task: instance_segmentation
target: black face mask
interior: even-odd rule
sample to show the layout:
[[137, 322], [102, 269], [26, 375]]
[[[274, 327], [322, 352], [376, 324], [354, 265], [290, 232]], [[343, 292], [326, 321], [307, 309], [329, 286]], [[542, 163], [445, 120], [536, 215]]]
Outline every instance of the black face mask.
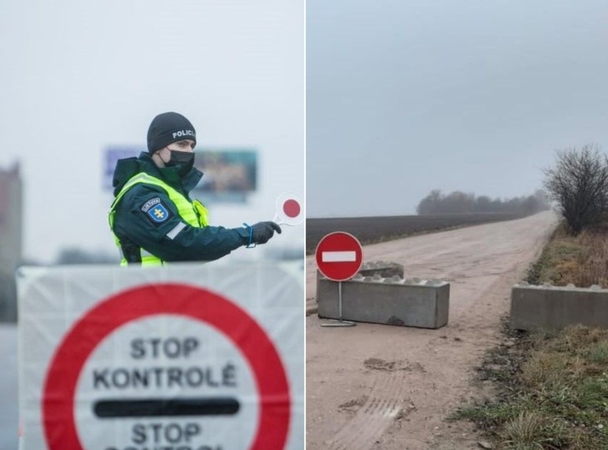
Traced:
[[172, 150], [170, 153], [170, 158], [169, 162], [165, 163], [165, 167], [174, 167], [178, 168], [179, 175], [182, 177], [186, 175], [193, 167], [194, 159], [195, 155], [194, 152], [185, 152]]

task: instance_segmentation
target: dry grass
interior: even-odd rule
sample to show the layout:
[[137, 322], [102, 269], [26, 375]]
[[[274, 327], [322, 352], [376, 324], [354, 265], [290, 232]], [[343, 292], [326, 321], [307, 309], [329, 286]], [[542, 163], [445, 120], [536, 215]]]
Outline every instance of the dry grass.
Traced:
[[[502, 350], [499, 358], [491, 358], [492, 379], [500, 383], [500, 395], [496, 401], [461, 408], [453, 418], [469, 418], [494, 438], [497, 450], [608, 450], [608, 330], [592, 329], [577, 325], [560, 331], [542, 330], [529, 334], [518, 334], [514, 345]], [[580, 288], [597, 284], [608, 288], [608, 228], [599, 227], [574, 237], [567, 235], [562, 227], [557, 230], [530, 273], [529, 282], [538, 284], [549, 282], [555, 285], [574, 284]], [[480, 373], [489, 373], [481, 368]]]
[[563, 425], [558, 422], [552, 423], [545, 415], [534, 412], [526, 411], [521, 413], [515, 418], [505, 423], [500, 435], [502, 441], [501, 448], [512, 450], [542, 450], [549, 446], [555, 444], [559, 445], [566, 435], [566, 431]]
[[467, 418], [476, 422], [480, 427], [493, 435], [498, 449], [511, 450], [554, 450], [558, 449], [581, 450], [608, 449], [608, 330], [590, 329], [580, 326], [569, 327], [554, 336], [541, 332], [519, 338], [513, 352], [528, 355], [521, 364], [513, 379], [503, 382], [502, 393], [497, 401], [462, 408], [454, 418]]
[[531, 272], [530, 283], [540, 284], [550, 282], [557, 286], [565, 286], [569, 284], [573, 284], [578, 287], [588, 287], [595, 284], [604, 287], [608, 287], [608, 230], [602, 227], [586, 230], [576, 237], [569, 236], [562, 225], [556, 231], [550, 243], [546, 246], [540, 259]]
[[548, 387], [554, 387], [558, 385], [563, 377], [567, 373], [568, 367], [568, 360], [564, 355], [549, 353], [535, 353], [523, 364], [522, 369], [521, 380], [524, 386], [529, 387], [533, 387], [542, 384]]

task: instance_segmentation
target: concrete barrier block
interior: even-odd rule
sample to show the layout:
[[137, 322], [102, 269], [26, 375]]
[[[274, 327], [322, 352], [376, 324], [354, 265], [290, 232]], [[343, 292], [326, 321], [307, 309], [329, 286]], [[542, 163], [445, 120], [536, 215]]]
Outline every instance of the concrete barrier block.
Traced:
[[364, 262], [359, 270], [359, 274], [366, 276], [370, 276], [379, 275], [382, 277], [387, 278], [395, 276], [404, 277], [404, 266], [400, 264], [392, 262], [382, 261], [373, 261], [369, 262]]
[[[404, 266], [398, 263], [383, 261], [372, 261], [363, 263], [357, 274], [352, 278], [355, 280], [361, 280], [367, 277], [371, 279], [375, 276], [379, 276], [383, 278], [388, 278], [396, 276], [403, 278], [404, 276]], [[323, 277], [321, 273], [317, 270], [317, 280]]]
[[570, 325], [580, 324], [591, 327], [608, 328], [608, 289], [603, 289], [597, 285], [589, 288], [577, 288], [572, 285], [564, 287], [556, 287], [548, 285], [539, 286], [519, 284], [513, 287], [511, 297], [510, 328], [520, 330], [532, 330], [540, 328], [553, 328], [560, 329]]
[[[436, 329], [444, 326], [448, 323], [449, 309], [449, 283], [435, 280], [405, 280], [399, 276], [383, 277], [376, 274], [375, 276], [361, 277], [342, 282], [342, 319], [352, 321], [378, 323], [383, 324]], [[339, 319], [339, 283], [320, 276], [317, 280], [317, 291], [318, 315], [322, 318]]]

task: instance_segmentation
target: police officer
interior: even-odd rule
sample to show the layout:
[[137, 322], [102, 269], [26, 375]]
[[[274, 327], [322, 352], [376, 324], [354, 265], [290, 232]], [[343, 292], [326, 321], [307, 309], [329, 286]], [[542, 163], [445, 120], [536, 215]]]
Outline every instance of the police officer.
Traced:
[[122, 254], [121, 264], [159, 265], [164, 262], [185, 261], [211, 261], [222, 257], [242, 246], [252, 247], [267, 242], [276, 233], [282, 233], [278, 224], [268, 221], [231, 229], [208, 225], [207, 209], [197, 200], [190, 200], [189, 193], [199, 182], [203, 174], [193, 166], [196, 141], [195, 129], [187, 118], [175, 112], [166, 112], [155, 117], [150, 124], [147, 136], [148, 153], [143, 152], [137, 157], [122, 159], [118, 161], [114, 174], [113, 182], [115, 199], [110, 209], [109, 223]]

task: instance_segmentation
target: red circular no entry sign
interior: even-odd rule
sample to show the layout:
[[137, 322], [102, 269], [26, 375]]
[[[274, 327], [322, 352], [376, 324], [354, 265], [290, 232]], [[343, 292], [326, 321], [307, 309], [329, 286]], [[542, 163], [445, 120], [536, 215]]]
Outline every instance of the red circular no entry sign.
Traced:
[[362, 247], [358, 240], [351, 234], [344, 232], [333, 232], [323, 237], [317, 246], [315, 254], [316, 258], [317, 266], [322, 274], [326, 277], [334, 281], [342, 281], [352, 278], [359, 270], [362, 263]]
[[80, 449], [84, 448], [78, 436], [74, 413], [76, 388], [80, 374], [87, 360], [102, 340], [120, 327], [132, 321], [158, 315], [176, 315], [203, 322], [222, 333], [237, 346], [246, 359], [254, 375], [260, 401], [258, 426], [252, 441], [251, 450], [283, 449], [286, 442], [291, 414], [291, 406], [287, 376], [279, 355], [272, 341], [258, 323], [248, 315], [246, 311], [222, 296], [199, 287], [167, 283], [144, 286], [121, 292], [101, 302], [75, 323], [58, 348], [51, 361], [43, 389], [42, 410], [45, 436], [49, 450]]

